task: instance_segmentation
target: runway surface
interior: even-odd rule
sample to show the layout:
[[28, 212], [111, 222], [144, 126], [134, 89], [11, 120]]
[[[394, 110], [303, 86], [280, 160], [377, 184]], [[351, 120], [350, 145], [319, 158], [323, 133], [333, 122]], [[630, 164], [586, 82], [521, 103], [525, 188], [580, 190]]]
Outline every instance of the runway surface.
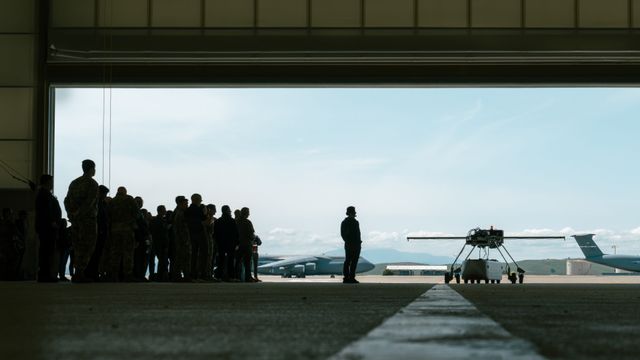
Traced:
[[[362, 277], [359, 285], [341, 284], [338, 279], [318, 278], [288, 279], [267, 278], [261, 284], [156, 284], [74, 284], [0, 283], [0, 359], [167, 359], [183, 358], [206, 359], [325, 359], [372, 333], [394, 334], [397, 330], [374, 330], [404, 307], [417, 301], [433, 286], [424, 282], [427, 277]], [[640, 331], [640, 312], [635, 311], [640, 301], [640, 286], [635, 276], [609, 277], [565, 277], [546, 277], [549, 283], [450, 285], [476, 308], [516, 337], [531, 343], [539, 354], [551, 359], [638, 359], [637, 336]], [[454, 327], [447, 339], [450, 343], [465, 342], [465, 331]], [[419, 319], [414, 324], [437, 327], [431, 320]], [[434, 316], [429, 308], [421, 308], [414, 314]], [[599, 282], [629, 282], [609, 284], [583, 284], [588, 280]], [[448, 307], [439, 305], [436, 316]], [[432, 282], [441, 282], [439, 277], [432, 277]]]

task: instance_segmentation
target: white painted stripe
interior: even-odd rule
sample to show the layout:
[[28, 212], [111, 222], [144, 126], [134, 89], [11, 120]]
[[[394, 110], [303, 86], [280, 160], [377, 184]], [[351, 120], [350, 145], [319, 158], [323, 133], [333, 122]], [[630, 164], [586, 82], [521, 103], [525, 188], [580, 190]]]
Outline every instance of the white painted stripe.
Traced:
[[447, 285], [436, 285], [413, 302], [388, 319], [361, 339], [351, 344], [329, 359], [334, 360], [375, 359], [451, 359], [524, 359], [539, 360], [545, 358], [537, 354], [530, 343], [513, 336], [497, 323], [479, 311], [467, 300]]

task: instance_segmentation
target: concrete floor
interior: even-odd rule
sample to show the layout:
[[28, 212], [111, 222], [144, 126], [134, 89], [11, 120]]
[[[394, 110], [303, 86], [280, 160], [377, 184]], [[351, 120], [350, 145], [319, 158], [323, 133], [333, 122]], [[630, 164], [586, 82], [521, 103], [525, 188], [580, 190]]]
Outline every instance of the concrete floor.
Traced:
[[[432, 286], [424, 283], [378, 283], [386, 279], [362, 277], [360, 285], [346, 285], [318, 277], [299, 281], [290, 279], [280, 282], [274, 278], [258, 284], [74, 284], [0, 283], [0, 359], [172, 359], [179, 358], [212, 359], [325, 359], [360, 338]], [[451, 286], [511, 333], [533, 343], [542, 355], [552, 359], [638, 359], [637, 336], [640, 331], [640, 312], [635, 311], [640, 301], [640, 284], [529, 284], [520, 285], [504, 284], [496, 285], [472, 284]], [[613, 281], [637, 282], [637, 277], [615, 277]], [[584, 279], [565, 277], [567, 282]]]
[[193, 284], [68, 284], [0, 283], [0, 359], [174, 359], [179, 358], [204, 359], [323, 359], [337, 352], [366, 333], [430, 288], [428, 284], [368, 284], [350, 285], [330, 283]]
[[513, 334], [533, 343], [542, 355], [552, 359], [638, 359], [640, 355], [638, 344], [638, 335], [640, 331], [640, 312], [637, 307], [640, 302], [640, 284], [552, 284], [498, 285], [468, 284], [451, 286], [475, 305], [479, 310], [492, 318]]

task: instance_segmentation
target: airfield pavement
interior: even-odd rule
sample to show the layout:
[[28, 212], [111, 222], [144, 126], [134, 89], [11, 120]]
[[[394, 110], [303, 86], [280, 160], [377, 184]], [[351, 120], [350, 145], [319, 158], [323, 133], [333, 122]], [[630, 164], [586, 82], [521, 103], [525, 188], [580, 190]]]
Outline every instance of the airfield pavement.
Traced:
[[[136, 284], [40, 284], [32, 282], [0, 283], [0, 359], [167, 359], [184, 358], [207, 359], [323, 359], [329, 357], [360, 338], [430, 289], [433, 283], [442, 283], [442, 277], [360, 276], [361, 285], [340, 284], [340, 278], [312, 277], [305, 279], [286, 279], [263, 277], [264, 282], [257, 284], [172, 284], [158, 283]], [[515, 336], [528, 341], [544, 356], [551, 359], [637, 359], [637, 335], [640, 331], [640, 312], [636, 311], [640, 298], [640, 276], [528, 276], [523, 284], [463, 284], [450, 286], [479, 309]], [[466, 341], [460, 333], [460, 342]]]

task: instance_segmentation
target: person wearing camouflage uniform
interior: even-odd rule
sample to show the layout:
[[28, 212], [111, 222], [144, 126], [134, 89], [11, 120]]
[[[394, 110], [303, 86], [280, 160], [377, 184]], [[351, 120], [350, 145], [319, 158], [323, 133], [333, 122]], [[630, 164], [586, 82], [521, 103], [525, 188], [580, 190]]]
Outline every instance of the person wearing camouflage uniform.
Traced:
[[74, 251], [74, 261], [75, 269], [72, 282], [89, 282], [92, 280], [86, 276], [84, 272], [92, 256], [96, 245], [97, 235], [97, 219], [98, 183], [92, 178], [95, 174], [95, 163], [91, 160], [84, 160], [82, 163], [83, 175], [72, 181], [69, 187], [67, 195], [64, 201], [65, 208], [74, 230], [72, 233], [72, 243]]
[[116, 195], [111, 201], [109, 205], [109, 216], [111, 223], [111, 235], [109, 239], [109, 259], [108, 274], [107, 278], [111, 281], [117, 281], [120, 270], [120, 265], [122, 262], [122, 268], [125, 281], [133, 281], [133, 259], [136, 243], [134, 234], [138, 212], [138, 207], [133, 197], [127, 194], [127, 190], [123, 187], [119, 187]]
[[188, 200], [183, 196], [178, 196], [176, 199], [177, 206], [174, 212], [173, 227], [176, 246], [176, 266], [174, 275], [173, 273], [174, 280], [181, 280], [181, 273], [184, 274], [184, 281], [192, 281], [191, 266], [191, 253], [192, 253], [189, 229], [185, 213], [188, 207]]

